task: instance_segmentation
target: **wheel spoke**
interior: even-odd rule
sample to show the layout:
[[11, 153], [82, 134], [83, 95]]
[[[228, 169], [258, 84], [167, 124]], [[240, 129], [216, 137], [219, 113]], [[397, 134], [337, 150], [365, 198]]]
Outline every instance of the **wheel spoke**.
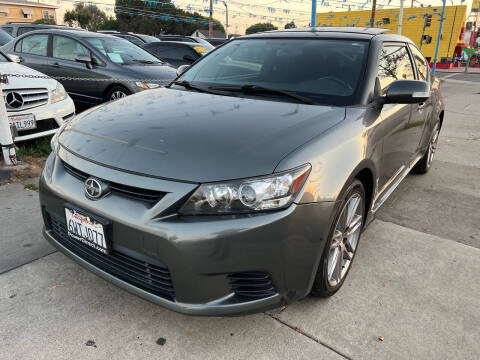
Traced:
[[363, 217], [360, 215], [355, 215], [352, 219], [351, 223], [349, 225], [345, 234], [345, 238], [346, 236], [347, 238], [356, 233], [360, 228], [362, 224]]
[[352, 222], [353, 218], [357, 211], [361, 201], [361, 198], [358, 196], [351, 198], [348, 205], [347, 206], [348, 215], [347, 216], [347, 223], [346, 221], [347, 226], [350, 226], [351, 222]]
[[337, 263], [339, 260], [340, 250], [338, 246], [330, 251], [328, 263], [328, 280], [331, 281], [337, 280], [334, 277], [334, 273], [337, 267]]
[[335, 269], [336, 278], [335, 278], [338, 284], [341, 280], [342, 276], [342, 271], [344, 254], [343, 247], [339, 247], [339, 253]]

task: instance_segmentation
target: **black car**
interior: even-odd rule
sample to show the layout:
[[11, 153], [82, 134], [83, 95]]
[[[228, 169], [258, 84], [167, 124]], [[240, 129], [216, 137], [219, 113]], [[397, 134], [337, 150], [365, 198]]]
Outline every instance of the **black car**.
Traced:
[[144, 44], [153, 42], [157, 42], [160, 40], [159, 39], [153, 36], [148, 35], [129, 32], [123, 32], [111, 30], [101, 30], [96, 32], [99, 32], [97, 33], [113, 35], [127, 40], [135, 44], [136, 45], [141, 46]]
[[53, 77], [73, 77], [69, 80], [59, 79], [75, 103], [82, 103], [90, 105], [116, 99], [137, 92], [167, 84], [176, 77], [175, 69], [146, 51], [126, 40], [110, 35], [84, 31], [40, 30], [23, 35], [19, 37], [2, 47], [3, 53], [17, 55], [25, 65]]
[[198, 43], [205, 47], [208, 51], [214, 49], [214, 46], [204, 39], [198, 37], [179, 35], [158, 35], [157, 38], [162, 41], [172, 41], [187, 42], [191, 42]]
[[2, 24], [1, 29], [5, 31], [14, 37], [17, 37], [31, 31], [40, 30], [51, 30], [55, 29], [68, 30], [84, 31], [83, 29], [75, 27], [70, 27], [63, 25], [53, 25], [30, 23], [16, 23], [10, 22], [3, 25]]
[[[375, 28], [310, 28], [256, 34], [235, 39], [197, 61], [168, 87], [134, 95], [81, 114], [61, 128], [52, 141], [52, 153], [47, 160], [38, 189], [45, 226], [44, 235], [48, 241], [79, 264], [120, 287], [173, 310], [189, 314], [219, 315], [257, 312], [301, 299], [309, 294], [322, 297], [335, 295], [346, 279], [360, 244], [362, 231], [409, 172], [425, 174], [430, 168], [444, 118], [444, 106], [439, 81], [429, 71], [428, 62], [410, 39]], [[420, 180], [435, 186], [435, 175]]]
[[156, 56], [177, 68], [182, 65], [190, 65], [209, 52], [200, 43], [196, 43], [165, 41], [158, 41], [142, 45], [142, 47]]
[[206, 41], [207, 41], [214, 46], [217, 47], [223, 44], [228, 41], [230, 40], [226, 38], [207, 38]]

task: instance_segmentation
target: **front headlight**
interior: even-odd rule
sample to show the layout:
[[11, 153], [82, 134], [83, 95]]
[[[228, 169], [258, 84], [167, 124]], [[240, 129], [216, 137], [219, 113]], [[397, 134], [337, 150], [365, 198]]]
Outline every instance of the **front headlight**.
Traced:
[[215, 214], [226, 214], [245, 213], [279, 209], [288, 207], [295, 199], [297, 195], [302, 188], [310, 172], [311, 167], [308, 163], [298, 168], [269, 176], [247, 179], [218, 183], [202, 184], [180, 209], [180, 213], [186, 215]]
[[58, 82], [57, 83], [56, 89], [52, 91], [51, 96], [51, 102], [52, 104], [63, 100], [67, 97], [67, 94], [62, 84]]
[[160, 85], [155, 83], [136, 82], [135, 82], [136, 85], [141, 88], [146, 89], [152, 89], [160, 87]]

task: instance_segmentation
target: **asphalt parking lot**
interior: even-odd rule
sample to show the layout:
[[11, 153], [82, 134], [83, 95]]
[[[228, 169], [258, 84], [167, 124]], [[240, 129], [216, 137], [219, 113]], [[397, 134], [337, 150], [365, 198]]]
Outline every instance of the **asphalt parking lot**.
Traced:
[[343, 288], [329, 300], [310, 298], [267, 313], [231, 318], [205, 318], [180, 315], [133, 296], [88, 272], [48, 245], [40, 235], [42, 225], [36, 192], [17, 184], [0, 185], [0, 359], [132, 359], [224, 359], [273, 359], [277, 358], [300, 359], [471, 359], [478, 358], [480, 329], [480, 188], [480, 119], [479, 114], [480, 82], [466, 82], [452, 78], [445, 81], [443, 88], [446, 105], [446, 116], [432, 170], [425, 176], [408, 176], [379, 212], [376, 219], [364, 233], [355, 262]]

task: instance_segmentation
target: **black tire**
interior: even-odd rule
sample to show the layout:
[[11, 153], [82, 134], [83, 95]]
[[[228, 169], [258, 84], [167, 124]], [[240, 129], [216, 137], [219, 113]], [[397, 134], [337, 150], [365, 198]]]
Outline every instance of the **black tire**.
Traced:
[[[330, 231], [329, 236], [325, 245], [314, 282], [311, 291], [311, 295], [318, 297], [328, 297], [333, 295], [340, 289], [348, 274], [355, 256], [363, 227], [365, 223], [366, 213], [366, 200], [364, 186], [358, 179], [354, 179], [342, 193], [343, 194], [339, 197], [342, 201], [336, 212]], [[340, 217], [346, 207], [348, 200], [359, 195], [361, 200], [362, 214], [361, 225], [356, 242], [356, 245], [348, 267], [342, 279], [337, 284], [333, 286], [329, 283], [328, 274], [328, 262], [332, 244], [334, 240], [333, 235], [339, 222]]]
[[426, 174], [429, 170], [431, 166], [433, 160], [433, 156], [435, 152], [437, 146], [440, 129], [439, 123], [437, 123], [434, 128], [430, 137], [429, 141], [428, 146], [423, 156], [412, 169], [410, 173], [417, 174]]
[[[126, 88], [126, 87], [119, 85], [115, 85], [109, 89], [105, 96], [105, 101], [113, 101], [127, 96], [131, 94], [131, 91]], [[122, 94], [124, 95], [119, 95]]]

